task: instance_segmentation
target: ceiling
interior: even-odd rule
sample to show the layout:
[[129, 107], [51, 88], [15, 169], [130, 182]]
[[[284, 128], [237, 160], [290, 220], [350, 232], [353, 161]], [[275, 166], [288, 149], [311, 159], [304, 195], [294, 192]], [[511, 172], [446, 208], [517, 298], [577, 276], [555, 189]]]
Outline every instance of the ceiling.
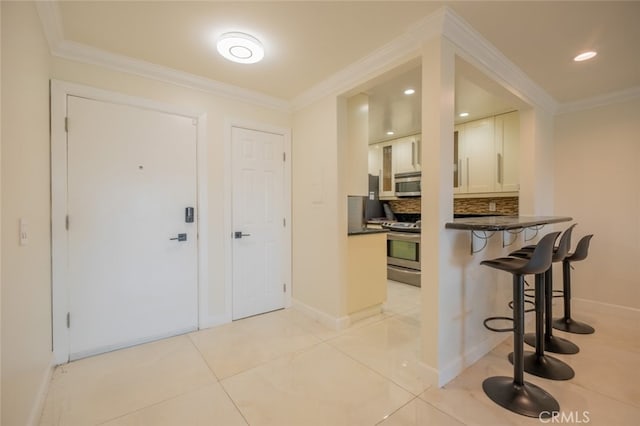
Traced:
[[[403, 34], [408, 26], [433, 12], [445, 4], [465, 20], [559, 103], [567, 103], [640, 86], [640, 56], [636, 45], [640, 38], [640, 2], [541, 1], [484, 2], [380, 1], [294, 2], [144, 1], [64, 1], [58, 3], [64, 39], [255, 91], [285, 100], [291, 100], [328, 77]], [[226, 31], [242, 31], [254, 35], [265, 44], [266, 58], [258, 64], [242, 65], [229, 62], [217, 55], [213, 40]], [[585, 63], [574, 63], [571, 58], [585, 49], [596, 49], [599, 53], [595, 59]]]
[[[445, 5], [466, 21], [526, 74], [560, 105], [640, 87], [640, 58], [634, 45], [640, 38], [640, 2], [545, 1], [460, 1], [446, 2], [424, 1], [289, 1], [285, 2], [249, 1], [58, 1], [58, 8], [63, 38], [68, 41], [173, 69], [214, 81], [240, 87], [285, 101], [292, 101], [331, 76], [406, 33], [410, 27]], [[372, 143], [418, 133], [421, 129], [421, 69], [419, 59], [362, 86], [369, 99], [369, 138]], [[455, 92], [455, 122], [459, 123], [518, 109], [519, 99], [459, 57], [456, 61]], [[263, 42], [267, 54], [262, 62], [250, 65], [234, 64], [216, 53], [215, 40], [229, 30], [252, 34]], [[571, 58], [585, 50], [598, 50], [595, 60], [576, 64]], [[415, 95], [404, 95], [403, 91], [410, 87], [416, 90]], [[463, 110], [470, 113], [465, 119], [458, 116]]]

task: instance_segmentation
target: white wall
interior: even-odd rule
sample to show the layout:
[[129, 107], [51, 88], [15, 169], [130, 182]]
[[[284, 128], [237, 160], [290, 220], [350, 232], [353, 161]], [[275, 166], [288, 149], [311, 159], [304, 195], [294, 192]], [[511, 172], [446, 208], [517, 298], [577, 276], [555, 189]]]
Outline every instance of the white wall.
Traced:
[[361, 93], [351, 97], [347, 101], [347, 121], [348, 137], [347, 141], [346, 172], [346, 191], [348, 195], [368, 195], [368, 173], [369, 167], [368, 163], [369, 137], [368, 95]]
[[556, 213], [572, 215], [578, 224], [573, 233], [573, 246], [584, 234], [594, 234], [588, 258], [584, 262], [576, 263], [572, 275], [572, 297], [640, 309], [640, 200], [640, 98], [625, 102], [556, 116], [555, 133], [555, 166], [554, 170], [555, 190], [554, 194]]
[[347, 222], [346, 197], [339, 186], [338, 103], [335, 96], [329, 96], [294, 113], [293, 122], [292, 200], [293, 238], [292, 272], [293, 276], [293, 297], [296, 305], [317, 314], [317, 318], [329, 322], [336, 320], [344, 315], [345, 305], [342, 282], [347, 274], [343, 264], [346, 254]]
[[[2, 121], [5, 125], [2, 130], [2, 371], [3, 425], [25, 425], [30, 415], [37, 416], [39, 391], [46, 382], [51, 360], [50, 257], [49, 78], [63, 80], [170, 104], [207, 114], [208, 222], [208, 260], [209, 272], [208, 295], [208, 325], [231, 318], [225, 307], [226, 292], [230, 291], [225, 261], [225, 226], [230, 219], [224, 202], [229, 196], [224, 172], [226, 154], [224, 147], [228, 120], [235, 120], [284, 128], [290, 127], [290, 115], [288, 111], [271, 110], [228, 98], [124, 73], [62, 59], [50, 57], [37, 14], [33, 3], [2, 2]], [[30, 241], [27, 247], [18, 246], [18, 220], [21, 216], [29, 219]]]
[[[38, 419], [40, 399], [51, 367], [50, 230], [49, 149], [49, 83], [50, 61], [48, 50], [33, 3], [13, 2], [2, 2], [2, 252], [2, 382], [2, 425], [24, 425]], [[20, 247], [18, 237], [19, 218], [28, 219], [29, 233], [28, 245]]]

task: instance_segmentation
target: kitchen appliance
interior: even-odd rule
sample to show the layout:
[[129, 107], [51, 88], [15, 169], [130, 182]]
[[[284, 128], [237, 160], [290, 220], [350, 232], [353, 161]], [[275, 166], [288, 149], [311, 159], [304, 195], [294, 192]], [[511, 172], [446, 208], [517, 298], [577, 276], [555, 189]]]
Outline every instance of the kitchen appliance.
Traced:
[[398, 173], [394, 175], [395, 181], [395, 195], [398, 197], [421, 196], [421, 172], [417, 171], [413, 171], [415, 172]]
[[367, 220], [376, 218], [380, 218], [385, 216], [382, 203], [379, 199], [379, 177], [374, 175], [368, 174], [368, 195], [366, 200], [365, 211], [365, 219]]
[[366, 197], [362, 196], [353, 196], [349, 195], [348, 198], [348, 233], [362, 231], [366, 226], [365, 215], [365, 211]]
[[421, 286], [420, 279], [421, 274], [420, 255], [421, 221], [415, 222], [386, 222], [382, 224], [382, 228], [390, 230], [387, 234], [387, 278], [393, 280], [420, 287]]

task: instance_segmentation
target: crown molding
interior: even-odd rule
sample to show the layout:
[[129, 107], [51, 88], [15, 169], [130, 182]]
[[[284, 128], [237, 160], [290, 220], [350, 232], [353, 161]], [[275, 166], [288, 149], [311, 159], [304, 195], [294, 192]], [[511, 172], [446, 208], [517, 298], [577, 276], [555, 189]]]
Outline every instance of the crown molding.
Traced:
[[[291, 102], [247, 89], [129, 57], [108, 52], [82, 44], [65, 40], [57, 0], [35, 2], [52, 55], [57, 57], [95, 65], [152, 79], [272, 109], [288, 112], [298, 110], [326, 96], [343, 93], [401, 63], [420, 56], [421, 44], [436, 37], [443, 36], [452, 42], [458, 55], [478, 67], [489, 76], [526, 102], [540, 107], [552, 114], [558, 112], [559, 104], [478, 32], [448, 7], [444, 6], [411, 26], [400, 36], [341, 70], [294, 98]], [[562, 107], [563, 111], [583, 103], [577, 102]]]
[[289, 112], [291, 107], [288, 101], [236, 86], [224, 83], [122, 55], [115, 54], [79, 43], [68, 41], [64, 38], [57, 1], [48, 1], [46, 2], [36, 2], [37, 8], [50, 49], [52, 55], [61, 58], [99, 66], [140, 76], [187, 88], [205, 92], [230, 99], [249, 103], [255, 105], [272, 109]]
[[593, 97], [582, 100], [564, 103], [559, 106], [557, 113], [558, 115], [586, 110], [609, 105], [634, 100], [640, 98], [640, 86], [637, 86], [619, 91]]
[[440, 35], [443, 24], [444, 14], [443, 9], [439, 9], [408, 28], [403, 34], [357, 61], [330, 76], [293, 99], [291, 103], [293, 111], [301, 109], [308, 105], [329, 95], [343, 93], [366, 81], [371, 79], [404, 60], [407, 61], [415, 57], [419, 57], [421, 44], [425, 41]]
[[448, 7], [444, 6], [410, 27], [400, 36], [384, 46], [331, 76], [292, 100], [292, 110], [297, 110], [328, 95], [345, 92], [389, 68], [403, 59], [420, 56], [420, 48], [423, 43], [438, 36], [446, 37], [454, 46], [458, 55], [479, 68], [486, 74], [527, 103], [535, 105], [554, 115], [558, 107], [557, 102], [469, 24]]
[[554, 115], [558, 107], [558, 102], [539, 86], [529, 78], [527, 74], [519, 68], [461, 17], [445, 6], [445, 17], [443, 31], [443, 35], [456, 46], [456, 53], [464, 59], [473, 64], [514, 94], [526, 102], [537, 106]]

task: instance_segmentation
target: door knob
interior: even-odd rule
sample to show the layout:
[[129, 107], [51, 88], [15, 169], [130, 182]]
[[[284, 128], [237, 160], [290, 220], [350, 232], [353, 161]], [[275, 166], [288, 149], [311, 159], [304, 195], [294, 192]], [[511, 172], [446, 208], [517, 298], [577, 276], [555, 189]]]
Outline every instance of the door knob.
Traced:
[[178, 237], [170, 238], [170, 240], [184, 241], [187, 241], [187, 234], [185, 233], [181, 233], [176, 236]]
[[235, 231], [234, 233], [234, 237], [235, 239], [239, 239], [245, 236], [249, 236], [252, 234], [246, 234], [241, 232], [243, 231]]

